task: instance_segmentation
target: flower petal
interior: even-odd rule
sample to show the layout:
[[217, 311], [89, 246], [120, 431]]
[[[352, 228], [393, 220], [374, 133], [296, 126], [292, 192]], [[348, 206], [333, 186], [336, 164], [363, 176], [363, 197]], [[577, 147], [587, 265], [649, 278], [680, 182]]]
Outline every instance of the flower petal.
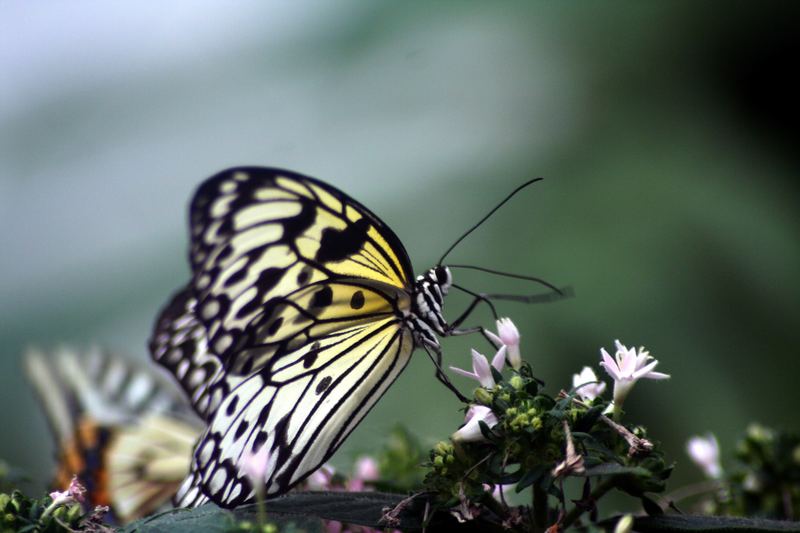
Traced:
[[503, 370], [505, 363], [506, 355], [507, 351], [507, 347], [504, 345], [501, 346], [492, 360], [491, 364], [499, 373]]

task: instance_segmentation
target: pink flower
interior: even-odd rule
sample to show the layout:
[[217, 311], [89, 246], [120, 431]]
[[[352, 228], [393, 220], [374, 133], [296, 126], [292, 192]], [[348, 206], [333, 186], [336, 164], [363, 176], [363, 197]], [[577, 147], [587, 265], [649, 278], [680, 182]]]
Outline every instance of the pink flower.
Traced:
[[721, 477], [722, 473], [722, 469], [719, 456], [719, 446], [716, 438], [712, 433], [708, 433], [704, 436], [693, 436], [688, 440], [686, 448], [687, 453], [694, 463], [702, 469], [706, 476], [712, 479], [717, 479]]
[[262, 490], [266, 482], [267, 474], [269, 471], [269, 458], [270, 460], [269, 448], [265, 445], [260, 448], [257, 453], [252, 453], [249, 449], [245, 451], [242, 457], [242, 463], [243, 469], [250, 481], [255, 491]]
[[603, 393], [606, 388], [606, 383], [599, 381], [595, 373], [591, 367], [585, 366], [579, 374], [573, 374], [573, 388], [584, 401], [592, 401]]
[[499, 340], [503, 345], [507, 347], [509, 362], [514, 369], [519, 369], [521, 365], [520, 339], [520, 335], [517, 328], [510, 318], [499, 318], [496, 323], [498, 332], [497, 336], [491, 335]]
[[505, 364], [506, 346], [502, 346], [493, 358], [490, 366], [486, 357], [475, 350], [471, 350], [473, 371], [471, 372], [451, 366], [450, 369], [454, 372], [463, 376], [477, 380], [481, 386], [488, 388], [494, 387], [495, 383], [494, 377], [490, 367], [494, 367], [498, 372], [502, 370]]
[[354, 469], [354, 475], [347, 485], [347, 490], [355, 492], [364, 490], [368, 483], [379, 480], [379, 471], [377, 462], [372, 457], [366, 456], [362, 456], [356, 461]]
[[478, 405], [471, 405], [466, 414], [465, 423], [460, 429], [453, 434], [451, 438], [455, 441], [470, 442], [480, 441], [485, 439], [480, 429], [480, 422], [484, 422], [490, 429], [498, 423], [498, 418], [489, 407]]
[[77, 476], [73, 476], [67, 491], [55, 491], [50, 493], [50, 496], [53, 501], [52, 505], [62, 505], [77, 502], [84, 502], [86, 489], [78, 482]]
[[333, 489], [332, 482], [336, 470], [330, 465], [324, 464], [307, 478], [306, 485], [309, 490], [329, 490]]
[[628, 348], [617, 339], [615, 343], [617, 350], [613, 359], [605, 349], [601, 347], [601, 352], [603, 360], [599, 363], [614, 380], [614, 396], [615, 412], [619, 412], [625, 399], [632, 388], [639, 379], [647, 379], [662, 380], [671, 377], [667, 374], [653, 371], [658, 363], [642, 346], [638, 351], [634, 348]]

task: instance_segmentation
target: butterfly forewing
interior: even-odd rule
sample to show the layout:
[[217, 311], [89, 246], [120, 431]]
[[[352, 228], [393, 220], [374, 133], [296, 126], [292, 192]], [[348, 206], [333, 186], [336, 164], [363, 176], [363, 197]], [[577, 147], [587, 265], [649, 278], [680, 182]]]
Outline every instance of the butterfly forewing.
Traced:
[[[244, 349], [262, 345], [271, 334], [290, 339], [317, 321], [315, 314], [333, 302], [343, 302], [353, 294], [338, 294], [340, 287], [329, 282], [341, 278], [357, 278], [396, 289], [407, 289], [412, 275], [407, 254], [393, 232], [368, 210], [336, 189], [307, 177], [276, 169], [240, 168], [223, 172], [204, 183], [193, 200], [190, 215], [192, 241], [190, 256], [193, 272], [192, 286], [198, 302], [196, 316], [205, 325], [212, 351], [218, 355], [227, 369], [244, 374], [259, 368], [246, 358], [240, 359]], [[287, 307], [301, 308], [305, 298], [313, 293], [317, 299], [308, 316], [292, 321], [278, 320]], [[346, 316], [338, 313], [344, 306], [332, 307], [342, 326], [366, 313], [370, 309], [351, 307]], [[295, 349], [299, 341], [284, 346], [278, 353]], [[308, 286], [315, 286], [318, 290], [308, 291]]]

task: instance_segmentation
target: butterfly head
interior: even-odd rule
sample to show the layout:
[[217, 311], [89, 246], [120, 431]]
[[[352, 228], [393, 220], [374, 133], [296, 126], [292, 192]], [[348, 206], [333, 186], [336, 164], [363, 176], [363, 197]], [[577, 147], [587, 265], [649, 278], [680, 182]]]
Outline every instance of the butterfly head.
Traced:
[[418, 330], [429, 334], [424, 336], [433, 344], [438, 344], [434, 334], [446, 335], [448, 326], [442, 312], [443, 300], [452, 285], [452, 276], [448, 267], [439, 265], [428, 270], [425, 274], [418, 276], [415, 285], [412, 311]]

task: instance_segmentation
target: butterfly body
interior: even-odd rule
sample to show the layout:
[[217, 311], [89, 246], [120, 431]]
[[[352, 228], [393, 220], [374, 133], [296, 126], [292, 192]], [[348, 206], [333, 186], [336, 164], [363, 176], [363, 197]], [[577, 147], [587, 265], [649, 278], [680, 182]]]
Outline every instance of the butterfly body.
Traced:
[[[268, 496], [280, 495], [304, 479], [333, 454], [408, 363], [414, 348], [421, 347], [440, 353], [438, 337], [457, 333], [442, 315], [443, 300], [453, 281], [448, 267], [437, 266], [414, 279], [410, 261], [401, 241], [374, 213], [336, 188], [306, 176], [275, 168], [243, 167], [226, 170], [206, 180], [198, 189], [190, 205], [190, 248], [191, 280], [161, 312], [150, 344], [154, 359], [174, 373], [209, 426], [195, 448], [192, 471], [175, 499], [180, 506], [198, 505], [209, 499], [227, 508], [253, 500], [256, 490], [244, 472], [246, 458], [267, 448], [268, 463], [263, 492]], [[206, 378], [193, 385], [191, 377], [196, 371]], [[201, 367], [210, 361], [219, 362], [206, 372]]]

